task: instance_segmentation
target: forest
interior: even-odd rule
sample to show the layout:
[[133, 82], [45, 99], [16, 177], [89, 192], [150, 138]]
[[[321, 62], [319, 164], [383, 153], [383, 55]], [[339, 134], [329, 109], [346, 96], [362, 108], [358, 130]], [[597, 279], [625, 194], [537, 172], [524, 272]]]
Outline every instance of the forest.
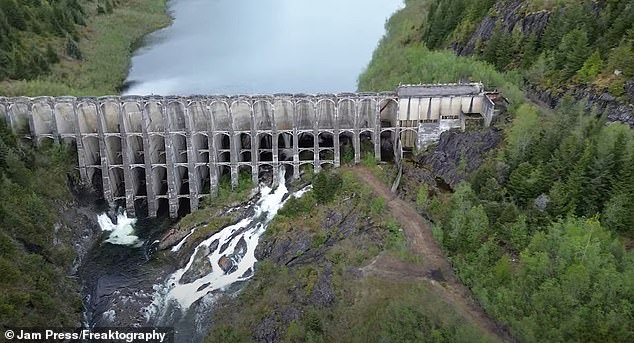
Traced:
[[[574, 1], [521, 1], [526, 5], [518, 10], [512, 7], [519, 1], [440, 0], [427, 2], [428, 8], [423, 41], [429, 49], [457, 48], [465, 45], [480, 22], [487, 15], [495, 20], [495, 26], [491, 35], [482, 34], [471, 54], [494, 65], [501, 71], [516, 70], [523, 74], [533, 85], [561, 93], [574, 86], [588, 86], [598, 91], [608, 91], [616, 97], [623, 97], [625, 81], [634, 78], [634, 66], [631, 62], [634, 58], [634, 6], [631, 0], [595, 1], [588, 0]], [[541, 10], [548, 10], [550, 15], [542, 30], [539, 22], [512, 26], [508, 15], [526, 16]]]
[[11, 96], [109, 95], [118, 93], [126, 77], [131, 54], [144, 35], [168, 24], [170, 20], [165, 11], [166, 0], [0, 0], [0, 95]]
[[[511, 102], [508, 113], [494, 124], [503, 131], [504, 141], [466, 181], [448, 193], [439, 191], [432, 185], [420, 184], [417, 203], [422, 212], [433, 220], [435, 236], [448, 254], [459, 277], [470, 288], [479, 304], [521, 342], [617, 342], [634, 340], [634, 254], [632, 250], [634, 226], [634, 133], [629, 125], [608, 122], [602, 113], [590, 110], [584, 104], [564, 95], [565, 90], [583, 84], [606, 89], [616, 96], [623, 95], [623, 85], [632, 76], [632, 1], [565, 1], [553, 2], [525, 1], [524, 11], [548, 10], [553, 14], [540, 37], [522, 37], [518, 31], [507, 32], [498, 24], [490, 41], [481, 42], [473, 56], [461, 57], [446, 49], [456, 42], [466, 42], [482, 19], [510, 2], [500, 1], [409, 1], [404, 9], [396, 13], [387, 24], [387, 31], [366, 71], [358, 78], [361, 90], [386, 90], [407, 82], [450, 82], [455, 79], [481, 81], [489, 87], [499, 89]], [[554, 110], [538, 106], [524, 97], [522, 89], [528, 84], [551, 88], [562, 94], [561, 104]], [[425, 167], [412, 164], [408, 168]]]
[[67, 175], [71, 175], [74, 162], [70, 151], [59, 145], [45, 146], [37, 150], [22, 143], [6, 126], [4, 122], [0, 122], [0, 275], [0, 290], [0, 327], [15, 326], [75, 326], [78, 322], [82, 304], [78, 291], [79, 286], [74, 279], [67, 277], [76, 255], [70, 241], [70, 232], [61, 225], [59, 209], [62, 203], [71, 201]]

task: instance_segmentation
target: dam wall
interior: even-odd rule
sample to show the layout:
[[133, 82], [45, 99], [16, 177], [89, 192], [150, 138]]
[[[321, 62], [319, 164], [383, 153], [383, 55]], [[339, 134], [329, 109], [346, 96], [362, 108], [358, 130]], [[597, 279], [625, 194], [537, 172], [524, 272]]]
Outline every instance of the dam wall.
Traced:
[[75, 147], [77, 152], [77, 165], [82, 182], [92, 185], [102, 192], [108, 204], [124, 206], [130, 216], [141, 209], [148, 211], [137, 215], [156, 216], [160, 209], [165, 209], [173, 217], [198, 208], [203, 198], [216, 196], [222, 179], [227, 178], [235, 189], [241, 174], [249, 176], [256, 185], [262, 173], [270, 172], [274, 183], [278, 183], [279, 168], [286, 168], [287, 174], [299, 179], [302, 166], [310, 166], [316, 171], [328, 166], [339, 167], [343, 158], [359, 164], [363, 151], [369, 151], [378, 161], [389, 160], [400, 152], [396, 150], [398, 139], [406, 149], [425, 145], [445, 130], [464, 127], [465, 118], [475, 113], [488, 125], [494, 113], [484, 95], [482, 84], [401, 86], [396, 92], [327, 94], [310, 95], [298, 94], [279, 94], [267, 96], [199, 96], [177, 97], [139, 96], [0, 98], [0, 117], [19, 135], [37, 144], [50, 140], [67, 143]]

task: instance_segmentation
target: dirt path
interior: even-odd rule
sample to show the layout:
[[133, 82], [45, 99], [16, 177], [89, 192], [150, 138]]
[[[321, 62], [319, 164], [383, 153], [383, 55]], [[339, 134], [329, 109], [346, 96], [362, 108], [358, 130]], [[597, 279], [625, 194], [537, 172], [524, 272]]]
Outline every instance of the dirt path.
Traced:
[[499, 327], [496, 322], [489, 317], [478, 304], [473, 301], [470, 291], [457, 279], [449, 262], [434, 238], [428, 222], [415, 211], [410, 204], [394, 195], [389, 188], [373, 175], [367, 168], [355, 167], [354, 169], [358, 176], [372, 188], [375, 194], [384, 198], [392, 215], [402, 226], [411, 250], [423, 258], [422, 266], [407, 266], [404, 262], [397, 261], [384, 255], [380, 255], [369, 265], [363, 268], [364, 273], [385, 277], [419, 278], [428, 281], [442, 298], [449, 303], [454, 305], [459, 312], [490, 335], [501, 341], [509, 342], [513, 341], [506, 332]]

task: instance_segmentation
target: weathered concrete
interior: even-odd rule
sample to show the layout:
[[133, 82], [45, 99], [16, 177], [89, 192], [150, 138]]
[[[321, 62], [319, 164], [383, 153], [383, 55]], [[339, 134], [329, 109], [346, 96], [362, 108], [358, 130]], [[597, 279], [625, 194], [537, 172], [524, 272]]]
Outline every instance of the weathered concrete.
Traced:
[[137, 96], [0, 98], [0, 114], [14, 131], [37, 143], [45, 139], [69, 142], [77, 147], [79, 173], [83, 181], [102, 190], [105, 200], [112, 205], [121, 204], [133, 215], [140, 208], [147, 208], [148, 216], [156, 216], [161, 206], [167, 209], [171, 217], [176, 217], [186, 203], [191, 211], [198, 209], [200, 198], [217, 195], [221, 175], [228, 175], [234, 187], [238, 185], [240, 171], [248, 172], [256, 184], [262, 170], [272, 170], [276, 184], [279, 168], [288, 168], [295, 178], [299, 178], [301, 165], [311, 165], [317, 172], [326, 165], [341, 166], [341, 145], [351, 144], [354, 152], [354, 163], [361, 162], [361, 139], [372, 141], [374, 155], [378, 161], [382, 159], [381, 140], [388, 140], [394, 148], [394, 156], [401, 156], [396, 149], [421, 147], [437, 139], [441, 132], [457, 127], [464, 128], [465, 116], [476, 114], [484, 118], [484, 124], [489, 125], [494, 114], [493, 103], [485, 96], [482, 84], [401, 86], [396, 93], [359, 93], [308, 95], [239, 96], [141, 97]]

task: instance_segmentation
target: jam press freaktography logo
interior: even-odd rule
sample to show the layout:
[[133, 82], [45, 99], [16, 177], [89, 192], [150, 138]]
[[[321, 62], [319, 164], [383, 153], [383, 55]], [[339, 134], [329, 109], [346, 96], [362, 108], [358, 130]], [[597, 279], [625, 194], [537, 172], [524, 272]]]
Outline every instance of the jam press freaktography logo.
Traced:
[[173, 342], [173, 328], [103, 328], [89, 329], [85, 328], [81, 329], [47, 328], [17, 328], [15, 329], [7, 329], [4, 333], [4, 337], [7, 341], [20, 342], [51, 342], [74, 341], [97, 342], [101, 341], [108, 342], [151, 342], [162, 343]]

